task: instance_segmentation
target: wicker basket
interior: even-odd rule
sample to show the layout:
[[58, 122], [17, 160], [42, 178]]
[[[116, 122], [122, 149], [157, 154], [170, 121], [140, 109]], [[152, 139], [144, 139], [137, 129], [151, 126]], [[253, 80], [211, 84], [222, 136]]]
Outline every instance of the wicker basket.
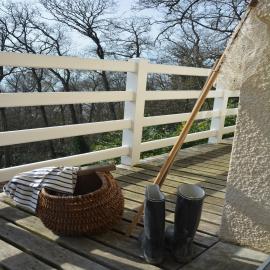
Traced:
[[78, 177], [76, 186], [74, 196], [64, 196], [50, 190], [43, 188], [40, 193], [39, 197], [39, 201], [37, 209], [37, 214], [47, 228], [51, 229], [55, 234], [72, 236], [81, 235], [89, 235], [103, 232], [112, 228], [112, 226], [120, 220], [124, 209], [124, 199], [120, 188], [112, 176], [108, 171], [102, 172], [98, 172], [91, 170], [83, 170], [78, 172]]

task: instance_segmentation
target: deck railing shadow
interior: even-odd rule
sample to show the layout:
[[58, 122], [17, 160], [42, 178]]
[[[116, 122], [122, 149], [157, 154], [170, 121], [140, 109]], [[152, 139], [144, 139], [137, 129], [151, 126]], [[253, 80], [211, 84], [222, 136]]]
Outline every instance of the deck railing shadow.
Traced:
[[[224, 178], [223, 180], [220, 179], [227, 177], [227, 171], [219, 173], [218, 172], [214, 175], [204, 176], [202, 171], [192, 171], [192, 173], [184, 172], [184, 176], [181, 176], [181, 168], [177, 171], [173, 169], [168, 176], [168, 182], [165, 181], [163, 189], [167, 194], [167, 200], [173, 203], [175, 202], [175, 188], [181, 183], [189, 181], [194, 184], [195, 183], [205, 188], [207, 195], [212, 197], [219, 201], [219, 206], [222, 207], [224, 202], [226, 181]], [[151, 184], [155, 178], [161, 166], [162, 161], [157, 161], [154, 165], [144, 162], [143, 164], [139, 164], [135, 171], [130, 170], [130, 171], [118, 169], [114, 175], [121, 185], [123, 189], [131, 190], [138, 193], [142, 195], [144, 194], [144, 188], [147, 184]], [[213, 150], [208, 152], [214, 154], [219, 157], [223, 156], [225, 154], [217, 150]], [[188, 163], [192, 160], [193, 157], [188, 157], [184, 159], [186, 163], [185, 168], [189, 167]], [[224, 147], [226, 153], [230, 153], [230, 147]], [[216, 184], [212, 183], [218, 178], [220, 181]], [[205, 154], [200, 155], [206, 160], [209, 158], [206, 159]], [[200, 179], [196, 180], [196, 176], [200, 176]], [[200, 162], [193, 161], [193, 164], [196, 164]], [[180, 163], [184, 160], [183, 159], [177, 161]], [[219, 197], [214, 195], [219, 192]], [[176, 176], [178, 179], [176, 182]]]

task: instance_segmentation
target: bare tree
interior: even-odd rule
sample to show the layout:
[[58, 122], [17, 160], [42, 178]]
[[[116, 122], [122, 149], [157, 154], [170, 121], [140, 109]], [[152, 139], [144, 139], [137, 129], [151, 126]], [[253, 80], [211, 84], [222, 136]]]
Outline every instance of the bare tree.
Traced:
[[[63, 55], [67, 53], [68, 48], [66, 40], [65, 41], [64, 30], [60, 27], [51, 27], [43, 22], [36, 20], [40, 15], [36, 10], [32, 9], [27, 5], [13, 4], [15, 3], [5, 6], [5, 11], [14, 25], [16, 25], [16, 31], [10, 33], [10, 37], [9, 41], [14, 49], [15, 51], [37, 54], [54, 54]], [[70, 91], [69, 83], [71, 74], [70, 70], [65, 70], [62, 72], [51, 69], [49, 70], [59, 79], [62, 84], [64, 91]], [[36, 90], [40, 93], [42, 90], [42, 84], [44, 71], [42, 69], [38, 70], [33, 68], [31, 71], [36, 84]], [[78, 147], [80, 152], [89, 152], [89, 146], [83, 137], [75, 137], [74, 141]], [[69, 107], [72, 121], [72, 123], [77, 124], [79, 123], [74, 105], [70, 103]], [[49, 123], [44, 106], [40, 107], [41, 114], [45, 125], [49, 127]], [[52, 156], [55, 156], [55, 152], [52, 141], [49, 141]]]
[[[48, 43], [47, 40], [43, 40], [43, 37], [34, 31], [31, 21], [36, 15], [35, 12], [31, 11], [27, 6], [17, 5], [13, 3], [5, 6], [4, 11], [8, 18], [7, 22], [9, 26], [11, 25], [13, 31], [8, 30], [9, 47], [16, 51], [23, 52], [37, 53], [50, 52], [53, 48], [52, 44]], [[35, 88], [38, 92], [42, 92], [42, 83], [44, 71], [43, 69], [38, 70], [32, 67], [31, 73], [35, 82]], [[42, 106], [39, 107], [44, 124], [48, 127], [49, 125], [47, 114], [44, 107]], [[55, 149], [52, 141], [48, 141], [48, 143], [52, 158], [56, 157]], [[2, 10], [3, 13], [3, 7]]]
[[227, 40], [232, 33], [235, 27], [245, 10], [248, 4], [249, 0], [229, 0], [225, 1], [213, 0], [174, 0], [170, 1], [164, 0], [138, 0], [137, 3], [138, 8], [157, 8], [161, 14], [162, 19], [154, 21], [161, 26], [160, 32], [156, 39], [163, 39], [169, 36], [172, 42], [177, 36], [176, 42], [183, 38], [190, 38], [192, 34], [197, 40], [200, 39], [200, 47], [204, 41], [207, 41], [208, 51], [208, 55], [212, 50], [212, 57], [216, 58], [224, 48]]
[[167, 24], [163, 30], [166, 31], [171, 28], [188, 23], [192, 22], [196, 25], [200, 26], [209, 30], [216, 31], [223, 33], [231, 34], [235, 26], [235, 23], [240, 20], [243, 13], [245, 9], [249, 2], [248, 0], [229, 0], [225, 1], [213, 0], [174, 0], [170, 1], [164, 0], [138, 0], [137, 2], [141, 7], [148, 8], [159, 8], [163, 11], [164, 19], [160, 20], [159, 22]]
[[[6, 51], [10, 49], [9, 46], [9, 39], [10, 33], [14, 32], [16, 28], [10, 28], [10, 26], [8, 22], [8, 18], [4, 13], [0, 18], [0, 51]], [[8, 131], [8, 121], [5, 108], [0, 108], [1, 129], [3, 131]], [[3, 66], [0, 66], [0, 93], [2, 92], [1, 83], [1, 82], [13, 72], [15, 68], [12, 68], [8, 69]], [[4, 166], [7, 167], [11, 166], [12, 160], [11, 162], [10, 148], [11, 147], [7, 146], [5, 147], [4, 148]]]
[[[39, 24], [35, 23], [34, 26], [36, 30], [41, 31], [43, 35], [53, 42], [55, 51], [57, 55], [62, 56], [66, 54], [66, 49], [62, 49], [62, 45], [64, 40], [63, 33], [60, 27], [59, 31], [55, 37], [51, 28], [47, 27], [43, 24]], [[71, 72], [68, 68], [63, 71], [59, 71], [54, 69], [49, 69], [54, 75], [55, 77], [59, 79], [62, 85], [63, 91], [68, 92], [72, 91], [70, 83], [71, 77]], [[88, 144], [82, 136], [78, 136], [75, 141], [77, 142], [79, 149], [81, 153], [90, 151], [89, 145]], [[81, 123], [80, 122], [77, 116], [75, 107], [72, 103], [68, 105], [69, 108], [72, 121], [73, 124], [76, 124]]]
[[[112, 10], [115, 4], [112, 0], [80, 0], [76, 1], [62, 0], [40, 0], [44, 7], [51, 13], [55, 20], [65, 25], [91, 40], [94, 47], [93, 52], [101, 59], [105, 59], [106, 54], [104, 46], [105, 44], [103, 40], [104, 34], [108, 28], [109, 20], [107, 16], [109, 11]], [[100, 74], [102, 79], [103, 85], [106, 91], [110, 91], [111, 89], [107, 73], [103, 70]], [[117, 115], [113, 104], [109, 102], [109, 106], [113, 119], [117, 119]]]
[[146, 17], [139, 17], [135, 16], [124, 19], [118, 20], [115, 19], [111, 21], [109, 34], [107, 36], [106, 47], [107, 45], [108, 54], [117, 57], [131, 58], [135, 57], [138, 58], [142, 56], [142, 53], [148, 54], [151, 49], [153, 49], [153, 43], [151, 35], [151, 22], [150, 18]]

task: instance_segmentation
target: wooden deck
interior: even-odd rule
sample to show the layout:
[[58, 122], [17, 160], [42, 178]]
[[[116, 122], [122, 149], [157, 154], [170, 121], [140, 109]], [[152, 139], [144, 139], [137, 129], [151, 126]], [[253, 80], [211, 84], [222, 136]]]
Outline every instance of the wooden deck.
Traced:
[[[166, 221], [168, 225], [174, 221], [175, 191], [177, 186], [182, 183], [198, 184], [205, 189], [207, 196], [205, 200], [201, 221], [195, 239], [196, 254], [193, 262], [183, 265], [176, 263], [168, 253], [164, 262], [160, 267], [145, 264], [137, 240], [139, 234], [142, 229], [141, 223], [129, 239], [124, 234], [131, 219], [134, 214], [134, 210], [144, 200], [144, 189], [146, 185], [151, 183], [158, 172], [165, 156], [150, 158], [135, 167], [131, 167], [120, 165], [114, 173], [114, 177], [120, 182], [125, 198], [125, 209], [122, 222], [115, 226], [114, 230], [101, 235], [89, 238], [59, 237], [44, 227], [40, 220], [36, 217], [15, 207], [2, 195], [0, 203], [0, 269], [40, 269], [119, 269], [123, 270], [132, 269], [229, 269], [255, 269], [266, 257], [257, 251], [254, 258], [247, 252], [247, 258], [236, 260], [230, 259], [235, 252], [239, 252], [227, 246], [219, 241], [218, 234], [224, 201], [231, 146], [230, 142], [216, 145], [201, 145], [182, 150], [168, 176], [162, 189], [166, 196]], [[222, 256], [215, 254], [220, 250]]]

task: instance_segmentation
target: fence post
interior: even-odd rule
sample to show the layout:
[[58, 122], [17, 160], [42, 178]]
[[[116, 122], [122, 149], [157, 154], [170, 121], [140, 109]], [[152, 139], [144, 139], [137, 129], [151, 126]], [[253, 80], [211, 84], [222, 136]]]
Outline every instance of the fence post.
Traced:
[[208, 143], [212, 143], [212, 144], [216, 143], [220, 143], [222, 141], [223, 131], [225, 123], [226, 114], [228, 101], [228, 96], [227, 91], [225, 91], [217, 82], [217, 86], [216, 91], [219, 93], [221, 93], [220, 97], [216, 97], [214, 100], [213, 111], [219, 111], [219, 116], [213, 117], [211, 121], [211, 125], [210, 130], [216, 130], [217, 132], [215, 136], [209, 138]]
[[130, 154], [127, 156], [121, 156], [121, 163], [127, 165], [134, 165], [139, 162], [140, 158], [140, 148], [142, 137], [143, 125], [144, 115], [145, 99], [145, 95], [147, 79], [147, 66], [148, 60], [138, 58], [129, 60], [135, 62], [137, 66], [136, 72], [127, 72], [126, 91], [130, 91], [134, 92], [134, 100], [125, 102], [124, 109], [124, 119], [132, 120], [132, 128], [123, 130], [122, 146], [128, 146], [130, 149]]

